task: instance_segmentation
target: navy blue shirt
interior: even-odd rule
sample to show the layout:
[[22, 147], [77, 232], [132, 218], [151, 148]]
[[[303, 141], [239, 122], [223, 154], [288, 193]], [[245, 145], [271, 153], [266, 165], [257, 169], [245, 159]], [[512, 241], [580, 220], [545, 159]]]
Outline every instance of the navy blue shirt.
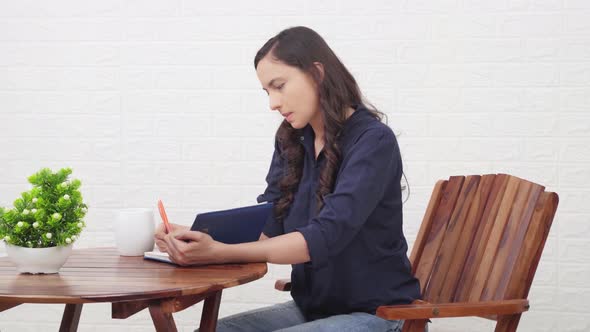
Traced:
[[[322, 152], [315, 159], [314, 132], [309, 124], [301, 130], [300, 142], [304, 147], [305, 153], [302, 177], [292, 205], [284, 221], [280, 224], [272, 216], [266, 223], [262, 233], [270, 237], [297, 231], [303, 235], [308, 245], [311, 262], [292, 265], [292, 297], [307, 319], [312, 320], [334, 315], [355, 312], [368, 312], [374, 314], [378, 305], [407, 304], [420, 297], [419, 281], [411, 275], [411, 268], [407, 253], [407, 243], [402, 231], [402, 210], [401, 187], [402, 164], [399, 148], [393, 131], [374, 117], [362, 104], [346, 121], [339, 139], [342, 157], [333, 192], [325, 196], [323, 208], [316, 214], [316, 192], [319, 182], [320, 167], [326, 161]], [[257, 197], [257, 202], [276, 201], [280, 196], [278, 183], [283, 173], [283, 160], [277, 142], [267, 178], [268, 185], [264, 193]]]

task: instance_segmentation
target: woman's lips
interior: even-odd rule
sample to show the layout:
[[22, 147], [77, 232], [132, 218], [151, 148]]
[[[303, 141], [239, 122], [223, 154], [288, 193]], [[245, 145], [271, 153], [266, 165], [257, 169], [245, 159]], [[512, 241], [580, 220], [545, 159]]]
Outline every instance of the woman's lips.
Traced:
[[293, 113], [292, 112], [285, 114], [285, 116], [286, 120], [290, 122], [292, 119]]

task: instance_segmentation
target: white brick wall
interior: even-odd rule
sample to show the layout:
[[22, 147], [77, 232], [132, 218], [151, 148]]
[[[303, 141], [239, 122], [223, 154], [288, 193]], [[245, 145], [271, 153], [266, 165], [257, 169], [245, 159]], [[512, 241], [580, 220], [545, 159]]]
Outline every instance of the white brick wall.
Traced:
[[[183, 0], [19, 1], [0, 0], [0, 206], [10, 204], [20, 192], [29, 188], [26, 177], [42, 167], [73, 167], [75, 176], [83, 181], [82, 192], [89, 205], [88, 226], [77, 248], [114, 245], [111, 221], [117, 208], [152, 206], [157, 196], [166, 200], [173, 221], [189, 225], [197, 212], [254, 203], [264, 188], [264, 178], [273, 148], [273, 135], [281, 118], [268, 111], [268, 102], [252, 68], [255, 51], [277, 31], [292, 25], [308, 25], [321, 33], [357, 78], [367, 97], [389, 115], [389, 123], [398, 135], [413, 195], [405, 207], [405, 231], [412, 246], [434, 181], [454, 174], [508, 172], [543, 184], [560, 194], [561, 202], [530, 295], [532, 310], [521, 318], [521, 331], [589, 331], [590, 265], [586, 255], [590, 250], [590, 190], [586, 188], [590, 182], [590, 1], [583, 0], [309, 1], [216, 1], [207, 3]], [[289, 267], [271, 266], [265, 279], [224, 292], [221, 316], [282, 301], [289, 296], [273, 291], [273, 279], [288, 276]], [[0, 313], [0, 331], [57, 330], [63, 307], [56, 305], [25, 305]], [[146, 311], [125, 321], [110, 320], [109, 305], [95, 304], [84, 307], [79, 331], [149, 331], [153, 329]], [[430, 331], [476, 331], [493, 326], [491, 321], [473, 319], [436, 320]], [[199, 323], [201, 305], [175, 315], [180, 331], [192, 331]]]

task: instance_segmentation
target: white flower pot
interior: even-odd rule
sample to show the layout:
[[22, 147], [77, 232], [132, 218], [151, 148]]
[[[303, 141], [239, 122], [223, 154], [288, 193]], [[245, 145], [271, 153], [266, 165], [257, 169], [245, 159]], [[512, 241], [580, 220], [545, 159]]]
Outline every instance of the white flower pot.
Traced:
[[63, 266], [71, 253], [73, 245], [44, 248], [30, 248], [17, 246], [6, 244], [6, 250], [8, 258], [15, 264], [18, 272], [21, 273], [28, 273], [37, 274], [41, 273], [46, 274], [58, 273], [59, 269]]

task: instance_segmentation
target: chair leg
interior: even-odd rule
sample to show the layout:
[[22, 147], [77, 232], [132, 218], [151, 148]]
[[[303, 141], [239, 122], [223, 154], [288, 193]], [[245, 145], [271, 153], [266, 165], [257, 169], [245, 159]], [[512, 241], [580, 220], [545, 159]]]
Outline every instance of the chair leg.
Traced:
[[515, 332], [519, 323], [520, 318], [522, 314], [516, 314], [512, 315], [507, 315], [499, 316], [498, 319], [495, 330], [495, 332]]
[[419, 319], [414, 319], [412, 320], [405, 320], [403, 325], [402, 332], [425, 332], [426, 325], [428, 321], [429, 320]]

